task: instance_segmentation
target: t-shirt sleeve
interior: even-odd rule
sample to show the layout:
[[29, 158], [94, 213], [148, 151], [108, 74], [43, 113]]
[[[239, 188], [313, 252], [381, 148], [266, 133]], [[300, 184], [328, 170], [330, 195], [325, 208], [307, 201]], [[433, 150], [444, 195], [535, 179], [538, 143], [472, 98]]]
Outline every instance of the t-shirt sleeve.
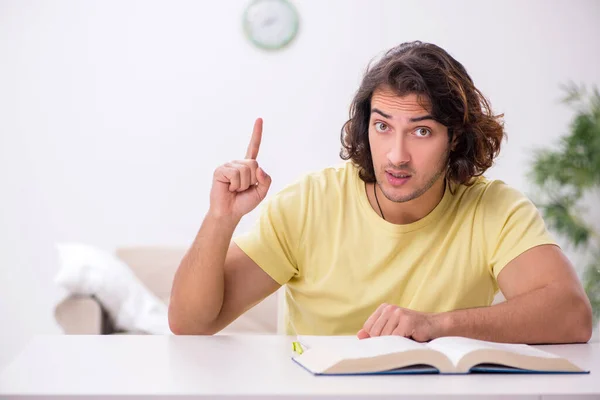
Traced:
[[521, 254], [534, 247], [546, 244], [558, 245], [547, 229], [541, 214], [537, 208], [524, 194], [500, 181], [492, 181], [486, 189], [482, 197], [483, 209], [484, 242], [490, 271], [496, 279], [504, 267]]
[[298, 258], [298, 252], [305, 221], [308, 184], [307, 180], [302, 180], [288, 186], [271, 198], [262, 202], [258, 220], [250, 231], [236, 236], [233, 240], [240, 248], [247, 255], [279, 284], [283, 285], [300, 273]]

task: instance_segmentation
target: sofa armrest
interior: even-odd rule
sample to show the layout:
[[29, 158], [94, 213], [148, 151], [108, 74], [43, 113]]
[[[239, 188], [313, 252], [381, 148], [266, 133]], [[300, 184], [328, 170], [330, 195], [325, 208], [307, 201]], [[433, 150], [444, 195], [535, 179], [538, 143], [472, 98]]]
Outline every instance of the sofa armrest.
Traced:
[[93, 297], [77, 296], [72, 296], [66, 298], [56, 306], [54, 313], [56, 321], [61, 327], [65, 334], [102, 334], [104, 313], [99, 303]]

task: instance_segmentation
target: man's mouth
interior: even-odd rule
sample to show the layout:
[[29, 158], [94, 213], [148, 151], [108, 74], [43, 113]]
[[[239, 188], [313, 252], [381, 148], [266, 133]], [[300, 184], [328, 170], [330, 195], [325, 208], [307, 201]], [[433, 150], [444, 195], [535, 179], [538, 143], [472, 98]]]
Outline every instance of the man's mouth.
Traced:
[[411, 176], [410, 174], [406, 173], [396, 172], [390, 171], [386, 171], [387, 173], [396, 178], [407, 178]]
[[403, 172], [398, 172], [386, 171], [387, 180], [389, 184], [395, 187], [398, 187], [403, 185], [407, 182], [408, 182], [411, 177], [411, 175], [407, 173]]
[[410, 175], [404, 174], [397, 174], [389, 173], [393, 176], [397, 178], [406, 178], [410, 177]]

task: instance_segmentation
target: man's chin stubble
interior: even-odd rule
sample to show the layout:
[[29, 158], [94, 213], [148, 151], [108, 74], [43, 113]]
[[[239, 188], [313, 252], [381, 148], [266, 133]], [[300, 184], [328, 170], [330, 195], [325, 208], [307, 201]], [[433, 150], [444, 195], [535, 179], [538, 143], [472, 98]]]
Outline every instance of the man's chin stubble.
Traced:
[[[377, 184], [381, 191], [387, 199], [395, 203], [404, 203], [418, 198], [427, 192], [443, 174], [443, 171], [439, 171], [432, 179], [420, 188], [414, 191], [408, 195], [400, 197], [393, 197], [388, 194], [383, 188], [380, 181], [378, 179]], [[414, 177], [409, 178], [413, 179]]]
[[426, 190], [425, 191], [421, 190], [418, 190], [414, 191], [408, 195], [397, 197], [390, 196], [385, 190], [381, 189], [381, 185], [380, 187], [381, 191], [387, 199], [395, 203], [403, 203], [408, 202], [417, 198], [421, 196]]

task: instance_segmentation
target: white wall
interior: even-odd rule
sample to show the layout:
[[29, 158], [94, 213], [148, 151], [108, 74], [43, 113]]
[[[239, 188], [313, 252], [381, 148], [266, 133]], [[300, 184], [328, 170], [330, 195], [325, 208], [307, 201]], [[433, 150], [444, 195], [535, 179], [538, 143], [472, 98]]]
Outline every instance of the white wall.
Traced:
[[[259, 160], [274, 179], [273, 192], [301, 174], [339, 161], [339, 131], [348, 114], [348, 105], [368, 61], [389, 47], [406, 40], [419, 39], [438, 43], [462, 62], [498, 112], [505, 112], [509, 139], [496, 166], [488, 174], [527, 192], [526, 171], [530, 147], [548, 143], [566, 131], [571, 112], [557, 102], [561, 95], [558, 85], [568, 80], [600, 84], [599, 1], [410, 1], [376, 0], [294, 1], [302, 17], [301, 34], [289, 49], [272, 55], [253, 48], [242, 35], [240, 20], [246, 1], [0, 1], [0, 324], [0, 367], [15, 355], [34, 334], [58, 332], [51, 315], [57, 292], [51, 281], [58, 268], [52, 244], [64, 240], [83, 241], [110, 251], [117, 246], [137, 244], [190, 244], [207, 209], [211, 175], [216, 165], [243, 156], [255, 116], [265, 119], [263, 143]], [[256, 213], [244, 220], [238, 229], [248, 229]]]

